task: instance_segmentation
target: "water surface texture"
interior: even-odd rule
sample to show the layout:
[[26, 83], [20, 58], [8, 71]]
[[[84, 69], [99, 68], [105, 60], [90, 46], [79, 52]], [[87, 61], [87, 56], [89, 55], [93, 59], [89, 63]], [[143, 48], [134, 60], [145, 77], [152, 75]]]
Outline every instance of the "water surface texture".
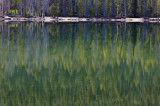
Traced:
[[121, 23], [54, 23], [0, 23], [0, 105], [3, 106], [76, 106], [107, 106], [124, 105], [132, 106], [153, 105], [157, 106], [160, 105], [160, 29], [160, 24], [145, 24], [135, 23], [131, 24]]

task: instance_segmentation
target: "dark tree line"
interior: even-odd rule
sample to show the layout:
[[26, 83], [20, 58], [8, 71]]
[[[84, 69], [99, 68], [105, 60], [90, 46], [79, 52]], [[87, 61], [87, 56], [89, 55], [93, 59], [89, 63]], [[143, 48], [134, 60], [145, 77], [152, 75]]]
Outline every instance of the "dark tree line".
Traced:
[[7, 14], [17, 14], [27, 16], [25, 15], [40, 16], [48, 15], [51, 16], [70, 16], [89, 17], [156, 17], [160, 15], [160, 8], [159, 10], [160, 3], [157, 1], [159, 0], [0, 0], [0, 12], [2, 15]]

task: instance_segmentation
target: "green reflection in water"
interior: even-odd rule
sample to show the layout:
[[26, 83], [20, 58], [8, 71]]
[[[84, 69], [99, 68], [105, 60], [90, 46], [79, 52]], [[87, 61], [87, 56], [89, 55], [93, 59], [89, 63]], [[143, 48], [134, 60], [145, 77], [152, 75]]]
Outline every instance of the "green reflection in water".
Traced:
[[33, 106], [72, 105], [87, 105], [95, 106], [102, 105], [153, 105], [157, 106], [160, 105], [160, 32], [158, 24], [118, 24], [114, 23], [108, 24], [94, 23], [64, 24], [60, 23], [54, 24], [28, 23], [21, 23], [11, 24], [1, 23], [0, 26], [0, 105], [13, 106], [20, 106], [24, 105]]

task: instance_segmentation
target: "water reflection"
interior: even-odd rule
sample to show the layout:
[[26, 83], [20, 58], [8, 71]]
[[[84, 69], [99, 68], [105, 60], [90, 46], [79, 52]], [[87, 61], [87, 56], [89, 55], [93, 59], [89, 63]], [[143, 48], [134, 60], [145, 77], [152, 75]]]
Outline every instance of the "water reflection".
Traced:
[[97, 105], [160, 105], [160, 32], [158, 24], [130, 24], [120, 23], [122, 24], [114, 23], [109, 24], [95, 23], [81, 23], [77, 24], [71, 23], [44, 24], [40, 23], [1, 23], [0, 26], [0, 105], [15, 106], [21, 105], [26, 105], [30, 106], [34, 105], [38, 106], [55, 105]]

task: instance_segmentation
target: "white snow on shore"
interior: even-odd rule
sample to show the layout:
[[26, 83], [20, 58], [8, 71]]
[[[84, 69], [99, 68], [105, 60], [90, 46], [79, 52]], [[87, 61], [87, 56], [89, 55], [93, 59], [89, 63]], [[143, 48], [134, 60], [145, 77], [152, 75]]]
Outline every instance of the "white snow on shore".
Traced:
[[[144, 18], [121, 18], [117, 19], [111, 18], [113, 19], [103, 18], [87, 18], [71, 17], [54, 17], [56, 18], [50, 17], [43, 17], [45, 18], [39, 17], [33, 18], [15, 17], [4, 16], [4, 20], [7, 22], [14, 21], [36, 21], [40, 22], [38, 21], [51, 22], [89, 22], [87, 21], [96, 22], [128, 22], [126, 23], [131, 22], [138, 22], [142, 23], [146, 21]], [[149, 18], [148, 17], [147, 22], [160, 22], [160, 18]]]
[[126, 18], [126, 22], [144, 22], [144, 18]]

